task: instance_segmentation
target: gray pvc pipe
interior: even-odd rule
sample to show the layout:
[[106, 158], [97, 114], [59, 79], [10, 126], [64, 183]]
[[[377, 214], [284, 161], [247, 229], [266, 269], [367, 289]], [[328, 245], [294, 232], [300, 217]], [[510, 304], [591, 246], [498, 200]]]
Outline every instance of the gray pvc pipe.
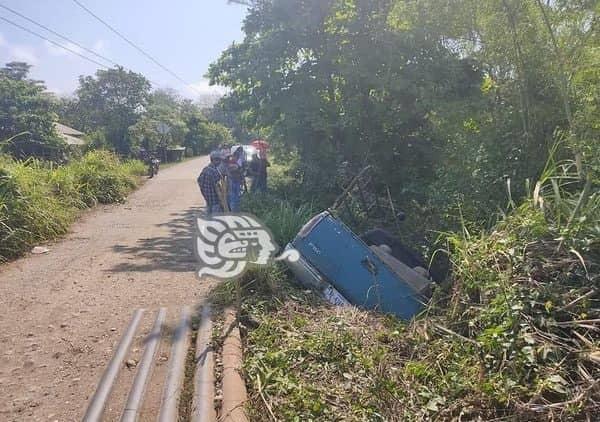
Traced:
[[158, 313], [153, 327], [148, 337], [144, 352], [139, 364], [137, 372], [134, 380], [121, 418], [121, 422], [133, 422], [137, 421], [146, 389], [149, 377], [152, 371], [155, 356], [160, 340], [161, 333], [166, 314], [166, 308], [161, 308]]
[[120, 369], [129, 349], [135, 333], [143, 315], [144, 309], [138, 309], [134, 314], [128, 328], [121, 339], [117, 349], [103, 375], [94, 394], [91, 399], [86, 412], [83, 418], [83, 422], [97, 422], [101, 421], [103, 411]]
[[182, 311], [179, 325], [177, 327], [173, 337], [173, 344], [171, 349], [170, 362], [159, 417], [159, 422], [172, 422], [177, 421], [179, 400], [183, 384], [185, 372], [185, 364], [190, 328], [190, 312], [189, 307], [185, 306]]
[[216, 419], [216, 414], [214, 406], [214, 360], [212, 346], [212, 330], [211, 309], [210, 305], [205, 305], [201, 314], [201, 319], [197, 337], [195, 357], [196, 366], [194, 388], [195, 386], [194, 407], [192, 418], [192, 422], [214, 422]]

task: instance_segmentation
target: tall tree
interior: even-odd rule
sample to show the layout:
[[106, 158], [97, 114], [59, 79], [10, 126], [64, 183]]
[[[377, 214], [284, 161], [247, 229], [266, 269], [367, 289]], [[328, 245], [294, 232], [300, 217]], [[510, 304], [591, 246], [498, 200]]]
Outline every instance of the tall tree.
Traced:
[[[57, 118], [55, 111], [55, 105], [50, 95], [46, 94], [44, 85], [38, 81], [29, 79], [28, 76], [31, 66], [21, 62], [12, 62], [0, 69], [0, 140], [3, 144], [4, 150], [18, 157], [25, 157], [31, 155], [41, 155], [52, 158], [60, 158], [65, 145], [55, 133], [54, 124]], [[10, 138], [21, 133], [25, 134], [14, 138], [10, 142], [4, 143]]]
[[130, 136], [128, 129], [138, 121], [146, 109], [150, 98], [151, 84], [143, 75], [128, 71], [119, 66], [108, 70], [98, 70], [95, 76], [80, 77], [71, 111], [72, 119], [77, 128], [83, 131], [91, 132], [100, 130], [104, 132], [107, 140], [117, 152], [124, 154], [130, 153], [133, 141]]
[[[137, 122], [128, 129], [132, 139], [132, 144], [139, 145], [146, 149], [153, 150], [160, 150], [162, 155], [166, 154], [166, 147], [174, 145], [183, 145], [188, 129], [181, 115], [181, 100], [175, 92], [166, 90], [157, 90], [150, 95], [148, 103], [145, 112]], [[168, 126], [168, 133], [161, 133], [159, 128], [162, 124]]]
[[[560, 0], [549, 2], [510, 0], [258, 0], [244, 2], [250, 10], [244, 24], [245, 41], [231, 45], [210, 69], [211, 82], [230, 87], [230, 94], [220, 104], [240, 126], [269, 133], [273, 142], [284, 143], [300, 152], [305, 185], [315, 184], [315, 190], [331, 187], [337, 162], [347, 161], [356, 168], [371, 162], [379, 174], [379, 180], [391, 186], [393, 194], [408, 206], [418, 205], [437, 214], [437, 219], [456, 203], [463, 202], [463, 210], [476, 219], [505, 204], [507, 176], [516, 181], [512, 184], [515, 197], [524, 194], [525, 179], [535, 179], [544, 167], [551, 146], [560, 138], [586, 156], [598, 155], [598, 133], [593, 114], [597, 113], [598, 25], [598, 2], [585, 0]], [[566, 149], [560, 150], [561, 158], [573, 155]]]
[[377, 162], [382, 176], [390, 182], [424, 177], [429, 173], [437, 150], [427, 117], [436, 98], [456, 93], [462, 83], [468, 90], [478, 86], [477, 72], [445, 48], [441, 41], [417, 29], [396, 29], [389, 22], [395, 3], [391, 0], [272, 0], [257, 2], [251, 7], [244, 25], [246, 37], [242, 43], [232, 45], [210, 69], [211, 82], [231, 87], [229, 103], [240, 111], [245, 124], [258, 130], [268, 128], [274, 142], [279, 140], [300, 150], [310, 179], [322, 187], [336, 179], [324, 172], [336, 172], [335, 162], [349, 161], [357, 167], [369, 161]]
[[23, 62], [8, 62], [0, 71], [0, 77], [4, 77], [15, 80], [19, 81], [27, 79], [27, 77], [32, 66], [27, 63]]

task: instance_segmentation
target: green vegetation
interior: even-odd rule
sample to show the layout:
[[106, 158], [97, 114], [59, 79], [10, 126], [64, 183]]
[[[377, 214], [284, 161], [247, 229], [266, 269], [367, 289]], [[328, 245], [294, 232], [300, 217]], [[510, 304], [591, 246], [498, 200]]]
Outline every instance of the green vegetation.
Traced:
[[243, 198], [242, 208], [255, 215], [260, 216], [261, 221], [267, 225], [272, 231], [273, 236], [280, 246], [284, 247], [297, 233], [302, 226], [313, 216], [317, 213], [317, 208], [309, 204], [301, 205], [297, 206], [287, 201], [279, 199], [275, 196], [267, 194], [260, 194], [256, 195], [248, 195]]
[[116, 156], [104, 151], [94, 151], [64, 166], [58, 166], [39, 160], [31, 158], [25, 161], [18, 161], [6, 156], [0, 156], [0, 261], [15, 258], [39, 243], [56, 238], [67, 232], [69, 226], [81, 210], [99, 203], [107, 204], [123, 201], [128, 193], [137, 185], [138, 177], [146, 172], [146, 166], [138, 161], [121, 162]]
[[24, 157], [35, 155], [55, 159], [60, 159], [66, 146], [58, 137], [54, 130], [53, 122], [57, 119], [52, 99], [44, 93], [45, 88], [41, 82], [29, 79], [28, 74], [31, 66], [21, 62], [13, 62], [0, 69], [0, 153], [9, 153], [16, 157]]
[[[295, 233], [287, 227], [287, 212], [310, 202], [316, 212], [329, 205], [347, 180], [340, 173], [355, 174], [367, 164], [374, 166], [375, 193], [385, 201], [387, 190], [408, 217], [399, 234], [414, 245], [449, 255], [452, 275], [437, 287], [431, 302], [419, 317], [404, 323], [372, 312], [334, 308], [288, 282], [285, 271], [277, 267], [247, 273], [242, 280], [241, 320], [246, 329], [245, 369], [251, 398], [248, 411], [256, 420], [291, 420], [594, 420], [598, 418], [600, 366], [600, 164], [598, 3], [574, 0], [540, 1], [266, 0], [249, 2], [244, 41], [229, 48], [210, 69], [211, 80], [232, 89], [218, 106], [218, 115], [239, 134], [250, 133], [268, 138], [277, 157], [290, 165], [271, 172], [271, 198], [246, 201], [246, 210], [265, 218], [282, 245]], [[220, 287], [219, 301], [233, 301], [235, 282]]]
[[[290, 282], [282, 266], [250, 270], [242, 279], [241, 319], [246, 341], [245, 369], [251, 400], [248, 408], [252, 419], [291, 420], [358, 420], [462, 420], [505, 418], [509, 420], [594, 419], [598, 414], [597, 380], [600, 376], [600, 341], [598, 337], [600, 270], [600, 208], [599, 191], [591, 192], [582, 205], [581, 194], [568, 188], [577, 177], [574, 162], [549, 165], [539, 183], [530, 187], [528, 198], [519, 206], [511, 208], [492, 230], [474, 232], [464, 225], [459, 232], [442, 235], [452, 262], [453, 279], [438, 287], [429, 307], [415, 320], [405, 323], [394, 318], [352, 308], [335, 308]], [[244, 209], [264, 219], [283, 245], [295, 235], [295, 230], [287, 231], [288, 217], [295, 208], [288, 202], [269, 195], [246, 200]], [[213, 299], [219, 305], [236, 301], [235, 281], [220, 285]]]
[[343, 167], [355, 174], [368, 163], [374, 166], [381, 193], [387, 186], [398, 207], [410, 215], [411, 240], [421, 246], [431, 246], [437, 231], [458, 230], [463, 219], [480, 228], [490, 228], [500, 209], [506, 209], [506, 180], [511, 180], [512, 200], [518, 203], [526, 197], [526, 180], [538, 180], [554, 144], [560, 143], [556, 159], [576, 158], [581, 176], [593, 173], [598, 180], [600, 132], [598, 123], [600, 71], [597, 1], [561, 0], [551, 2], [512, 0], [374, 0], [249, 0], [250, 9], [244, 25], [245, 41], [232, 45], [210, 69], [211, 80], [232, 90], [218, 105], [214, 114], [241, 136], [249, 133], [267, 138], [277, 150], [293, 158], [295, 176], [313, 202], [328, 197], [342, 188], [338, 176]]
[[[7, 153], [17, 158], [38, 157], [61, 163], [68, 159], [69, 152], [64, 142], [55, 131], [53, 123], [60, 121], [88, 134], [88, 149], [107, 149], [124, 156], [137, 155], [142, 148], [162, 152], [172, 146], [186, 146], [188, 155], [203, 154], [220, 144], [232, 142], [231, 132], [225, 126], [209, 120], [199, 105], [180, 97], [172, 90], [151, 90], [151, 84], [144, 76], [118, 67], [106, 70], [98, 70], [94, 76], [81, 76], [74, 97], [58, 98], [45, 90], [44, 82], [27, 78], [32, 65], [20, 62], [10, 62], [0, 69], [0, 140], [0, 152]], [[170, 131], [166, 134], [160, 134], [158, 128], [161, 123], [166, 124]]]
[[[121, 154], [135, 154], [141, 149], [163, 151], [172, 146], [187, 146], [189, 155], [197, 155], [207, 152], [216, 145], [231, 141], [231, 136], [228, 129], [207, 119], [198, 105], [189, 100], [182, 99], [173, 90], [156, 90], [151, 92], [151, 83], [142, 75], [118, 67], [107, 70], [98, 70], [95, 76], [81, 77], [74, 98], [60, 99], [60, 117], [67, 123], [80, 130], [92, 134], [93, 146], [112, 149]], [[169, 134], [160, 134], [158, 128], [161, 123], [169, 126]]]

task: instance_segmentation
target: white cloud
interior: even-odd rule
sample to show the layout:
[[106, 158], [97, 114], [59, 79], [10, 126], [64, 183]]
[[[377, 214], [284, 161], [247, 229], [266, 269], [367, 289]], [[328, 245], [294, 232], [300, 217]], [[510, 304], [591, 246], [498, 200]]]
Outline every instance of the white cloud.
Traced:
[[58, 96], [60, 96], [65, 92], [59, 88], [55, 87], [48, 87], [47, 86], [46, 91], [54, 94]]
[[[67, 56], [71, 56], [74, 54], [67, 50], [49, 42], [45, 40], [44, 45], [46, 49], [50, 55], [58, 57]], [[83, 54], [85, 52], [81, 48], [71, 42], [67, 42], [62, 44], [65, 47], [79, 54]]]
[[31, 64], [38, 64], [38, 56], [34, 47], [26, 45], [14, 44], [10, 44], [3, 35], [4, 34], [0, 33], [0, 47], [6, 50], [6, 58], [2, 58], [2, 62], [0, 65], [10, 62], [15, 61], [25, 62]]
[[226, 87], [218, 86], [209, 86], [209, 79], [202, 79], [200, 82], [193, 83], [189, 86], [185, 88], [185, 95], [192, 97], [205, 96], [209, 95], [220, 96], [224, 95], [227, 91]]
[[98, 39], [93, 45], [92, 50], [100, 54], [106, 54], [108, 49], [107, 46], [108, 48], [107, 42], [101, 39]]
[[11, 61], [21, 61], [26, 62], [30, 64], [35, 64], [38, 62], [38, 58], [36, 54], [34, 49], [28, 46], [20, 45], [15, 45], [10, 48], [9, 55]]

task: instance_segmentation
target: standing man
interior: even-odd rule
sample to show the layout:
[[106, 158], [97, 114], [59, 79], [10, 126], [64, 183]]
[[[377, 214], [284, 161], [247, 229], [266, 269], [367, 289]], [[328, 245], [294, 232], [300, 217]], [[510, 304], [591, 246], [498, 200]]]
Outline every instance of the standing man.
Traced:
[[241, 212], [240, 202], [242, 194], [243, 178], [243, 149], [241, 146], [231, 152], [233, 153], [228, 162], [227, 174], [228, 182], [228, 203], [231, 212]]
[[251, 189], [252, 192], [263, 192], [263, 193], [267, 191], [267, 167], [271, 165], [269, 163], [262, 153], [254, 154], [252, 160], [250, 164], [250, 172], [253, 177]]
[[205, 200], [206, 204], [207, 215], [210, 216], [216, 213], [223, 212], [223, 207], [220, 200], [219, 189], [222, 179], [222, 175], [218, 169], [222, 162], [222, 158], [219, 151], [213, 151], [210, 155], [210, 164], [204, 168], [198, 177], [197, 180], [201, 193]]
[[251, 185], [251, 192], [255, 193], [261, 191], [260, 185], [261, 181], [261, 164], [260, 159], [256, 151], [252, 156], [251, 160], [249, 165], [248, 172], [252, 180]]

